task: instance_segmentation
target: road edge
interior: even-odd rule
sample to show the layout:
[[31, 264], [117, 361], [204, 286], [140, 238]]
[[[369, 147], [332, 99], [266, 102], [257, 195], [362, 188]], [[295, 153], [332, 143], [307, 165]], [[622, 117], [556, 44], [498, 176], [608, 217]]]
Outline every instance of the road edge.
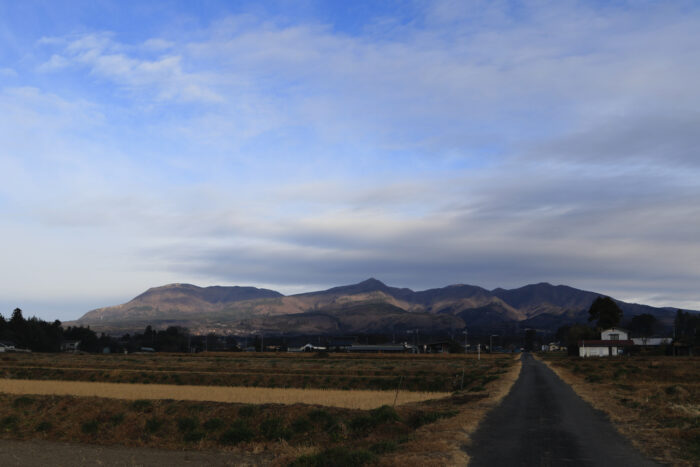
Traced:
[[464, 407], [456, 416], [433, 423], [420, 428], [416, 431], [416, 438], [420, 438], [413, 451], [407, 444], [405, 452], [380, 460], [379, 466], [410, 465], [419, 465], [427, 467], [436, 467], [462, 465], [468, 465], [470, 458], [465, 449], [471, 441], [471, 437], [491, 410], [498, 406], [510, 391], [519, 377], [522, 369], [521, 353], [512, 358], [516, 362], [498, 379], [487, 384], [486, 389], [488, 396]]

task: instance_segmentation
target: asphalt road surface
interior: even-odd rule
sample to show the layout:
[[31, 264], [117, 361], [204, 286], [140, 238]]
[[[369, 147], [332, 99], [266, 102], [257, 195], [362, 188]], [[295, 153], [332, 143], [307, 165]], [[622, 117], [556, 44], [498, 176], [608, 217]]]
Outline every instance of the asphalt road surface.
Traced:
[[659, 465], [642, 456], [629, 442], [616, 431], [603, 413], [594, 409], [584, 401], [546, 365], [527, 354], [523, 354], [521, 374], [512, 389], [499, 406], [489, 413], [472, 438], [472, 445], [465, 448], [471, 458], [470, 467], [532, 466], [545, 467], [590, 467], [594, 466], [635, 467], [654, 466]]

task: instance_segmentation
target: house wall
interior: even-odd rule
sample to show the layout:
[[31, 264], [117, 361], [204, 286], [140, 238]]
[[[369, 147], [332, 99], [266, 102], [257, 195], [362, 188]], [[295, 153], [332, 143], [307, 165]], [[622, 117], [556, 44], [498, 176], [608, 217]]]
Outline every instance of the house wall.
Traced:
[[617, 340], [628, 340], [628, 332], [624, 330], [615, 328], [610, 328], [612, 329], [607, 329], [601, 332], [601, 340], [610, 340], [610, 335], [613, 334], [618, 334], [618, 337], [619, 336]]
[[622, 348], [613, 346], [614, 347], [600, 346], [590, 347], [579, 347], [579, 353], [580, 357], [598, 357], [615, 356], [622, 355]]
[[[579, 347], [579, 353], [580, 357], [594, 357], [609, 356], [609, 347]], [[612, 347], [615, 352], [614, 356], [616, 354], [617, 348]]]

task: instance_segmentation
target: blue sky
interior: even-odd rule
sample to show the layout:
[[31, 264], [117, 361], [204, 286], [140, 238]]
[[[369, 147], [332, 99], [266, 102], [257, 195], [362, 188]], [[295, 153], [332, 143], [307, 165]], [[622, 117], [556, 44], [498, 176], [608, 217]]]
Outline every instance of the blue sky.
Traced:
[[509, 288], [542, 281], [562, 283], [648, 304], [700, 309], [700, 85], [700, 13], [696, 2], [498, 2], [434, 1], [398, 2], [252, 2], [0, 1], [0, 254], [0, 313], [8, 315], [15, 306], [46, 319], [74, 319], [93, 308], [124, 302], [150, 287], [173, 282], [270, 287], [289, 294], [378, 277], [391, 285], [423, 289], [457, 283]]

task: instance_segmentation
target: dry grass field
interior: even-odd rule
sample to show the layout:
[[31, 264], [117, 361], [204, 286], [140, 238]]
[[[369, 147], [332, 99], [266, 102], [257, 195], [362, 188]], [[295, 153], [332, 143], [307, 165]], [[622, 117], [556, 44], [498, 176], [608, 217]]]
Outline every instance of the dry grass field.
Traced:
[[[482, 356], [480, 362], [471, 356], [338, 355], [234, 354], [166, 355], [89, 355], [7, 354], [0, 357], [0, 374], [6, 378], [0, 383], [0, 437], [16, 439], [39, 439], [175, 449], [226, 450], [273, 455], [278, 465], [323, 465], [324, 459], [339, 459], [339, 466], [378, 463], [382, 465], [451, 465], [466, 458], [460, 448], [485, 412], [508, 391], [519, 370], [518, 362], [510, 355]], [[42, 386], [62, 387], [71, 394], [57, 395], [37, 394]], [[92, 398], [85, 387], [105, 386], [116, 392]], [[443, 391], [438, 398], [411, 390], [440, 387]], [[135, 379], [134, 384], [113, 384], [123, 378]], [[401, 387], [396, 407], [392, 407], [397, 387]], [[204, 393], [203, 401], [185, 400]], [[224, 394], [226, 398], [211, 402], [215, 394]], [[298, 394], [312, 395], [311, 399], [299, 399]], [[81, 376], [75, 381], [69, 381], [72, 374]], [[171, 384], [161, 384], [164, 375]], [[241, 397], [253, 397], [246, 404]], [[183, 384], [196, 379], [197, 385]], [[376, 391], [377, 385], [387, 390]], [[49, 373], [37, 369], [53, 369]]]
[[664, 356], [646, 357], [637, 356], [614, 358], [595, 358], [585, 359], [547, 354], [542, 356], [543, 360], [582, 397], [598, 409], [606, 412], [619, 431], [629, 438], [642, 452], [666, 465], [693, 466], [700, 465], [700, 357], [668, 357]]

